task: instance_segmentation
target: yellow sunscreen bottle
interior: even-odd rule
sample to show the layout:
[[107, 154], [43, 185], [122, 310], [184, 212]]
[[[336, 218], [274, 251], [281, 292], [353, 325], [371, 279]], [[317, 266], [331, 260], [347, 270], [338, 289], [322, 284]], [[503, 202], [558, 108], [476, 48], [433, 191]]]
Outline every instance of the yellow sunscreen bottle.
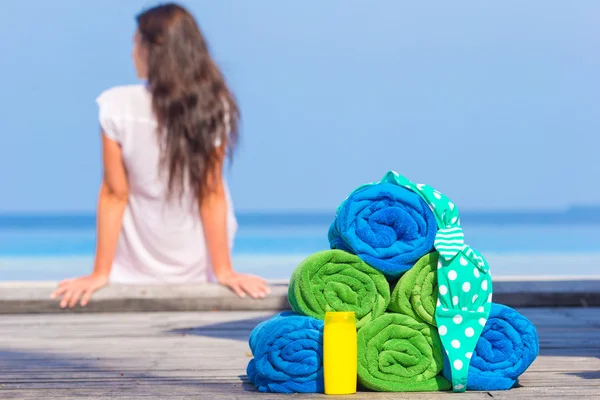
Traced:
[[357, 344], [356, 321], [354, 312], [326, 312], [325, 316], [323, 353], [324, 371], [324, 378], [325, 394], [334, 395], [352, 394], [356, 393], [357, 381]]

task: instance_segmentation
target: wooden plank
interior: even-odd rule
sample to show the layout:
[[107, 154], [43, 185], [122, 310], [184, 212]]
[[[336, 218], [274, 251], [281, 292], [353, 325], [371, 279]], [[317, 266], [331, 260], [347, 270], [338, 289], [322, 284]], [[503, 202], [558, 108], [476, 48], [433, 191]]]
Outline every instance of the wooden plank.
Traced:
[[[37, 399], [41, 396], [46, 399], [81, 398], [98, 399], [105, 398], [134, 399], [144, 398], [175, 399], [209, 399], [213, 400], [232, 399], [257, 400], [288, 398], [320, 399], [350, 398], [346, 396], [328, 396], [317, 394], [308, 394], [287, 396], [259, 393], [240, 386], [228, 385], [204, 385], [182, 386], [175, 384], [159, 387], [152, 386], [146, 387], [103, 388], [57, 389], [47, 392], [43, 390], [14, 390], [12, 397], [1, 397], [9, 399]], [[380, 400], [402, 400], [406, 399], [415, 400], [438, 400], [455, 399], [456, 395], [449, 393], [360, 393], [351, 397], [352, 399], [363, 400], [373, 399]], [[469, 400], [488, 400], [492, 397], [487, 392], [472, 392], [461, 394], [460, 397]], [[3, 391], [1, 395], [6, 395], [7, 391]]]
[[[140, 351], [154, 351], [153, 347], [156, 346], [160, 349], [181, 346], [184, 352], [186, 346], [192, 346], [199, 350], [209, 351], [216, 346], [228, 346], [234, 349], [247, 349], [247, 335], [227, 334], [232, 337], [191, 336], [175, 335], [171, 337], [156, 336], [152, 337], [123, 337], [113, 336], [106, 338], [101, 335], [89, 335], [83, 337], [70, 337], [64, 338], [56, 337], [52, 339], [42, 338], [42, 340], [52, 340], [52, 345], [46, 345], [35, 341], [33, 337], [16, 338], [10, 341], [11, 345], [23, 351], [37, 351], [41, 350], [58, 352], [81, 352], [85, 354], [90, 351], [102, 351], [106, 348], [111, 347], [116, 350], [122, 348], [125, 353]], [[573, 335], [577, 342], [566, 341], [558, 337], [552, 338], [540, 337], [540, 346], [549, 356], [552, 350], [571, 349], [578, 353], [582, 347], [596, 353], [600, 350], [600, 338], [591, 338], [581, 335]], [[4, 345], [5, 341], [0, 341], [0, 345]], [[110, 348], [105, 351], [112, 352]]]
[[[164, 386], [147, 385], [139, 386], [114, 386], [82, 387], [69, 389], [41, 387], [37, 389], [5, 388], [0, 393], [3, 399], [49, 399], [82, 398], [99, 399], [109, 397], [123, 399], [150, 398], [188, 399], [192, 398], [223, 399], [242, 399], [246, 400], [283, 398], [279, 395], [268, 395], [256, 392], [244, 385], [228, 384], [205, 384], [185, 385], [178, 381]], [[469, 392], [458, 395], [447, 393], [359, 393], [351, 398], [359, 400], [367, 399], [388, 400], [408, 399], [421, 400], [429, 399], [436, 400], [455, 399], [459, 397], [469, 400], [476, 399], [555, 399], [598, 398], [600, 391], [593, 387], [565, 387], [563, 388], [520, 388], [499, 392]], [[290, 395], [290, 398], [315, 399], [338, 398], [317, 394]]]
[[600, 359], [596, 357], [579, 357], [568, 354], [561, 356], [539, 356], [537, 359], [528, 370], [528, 372], [566, 372], [573, 371], [577, 372], [584, 371], [600, 371]]
[[[198, 360], [199, 354], [186, 357], [167, 355], [160, 356], [117, 358], [118, 357], [104, 358], [71, 359], [66, 357], [55, 359], [48, 358], [12, 359], [0, 359], [0, 371], [6, 371], [10, 373], [56, 371], [68, 372], [87, 371], [106, 371], [106, 368], [118, 366], [119, 371], [135, 371], [141, 369], [189, 371], [197, 371], [199, 367], [205, 368], [203, 363]], [[529, 372], [573, 372], [600, 371], [600, 359], [593, 357], [554, 357], [540, 356], [533, 365], [529, 368]], [[210, 370], [230, 370], [234, 369], [243, 370], [251, 358], [249, 354], [235, 356], [230, 351], [226, 357], [216, 358], [210, 358]]]
[[[105, 363], [97, 365], [63, 366], [59, 364], [50, 364], [43, 367], [38, 367], [17, 365], [13, 368], [2, 369], [2, 379], [4, 383], [22, 380], [32, 381], [56, 379], [67, 376], [71, 379], [98, 379], [119, 378], [122, 373], [126, 378], [143, 376], [149, 379], [170, 377], [206, 379], [213, 378], [224, 378], [237, 380], [240, 376], [244, 375], [248, 360], [237, 360], [208, 366], [192, 362], [184, 363], [175, 362], [165, 363], [159, 363], [150, 361], [146, 363], [120, 364]], [[521, 383], [525, 385], [541, 385], [542, 382], [560, 386], [566, 383], [581, 379], [580, 385], [597, 384], [594, 380], [600, 378], [597, 367], [589, 363], [578, 368], [574, 362], [561, 369], [562, 364], [545, 366], [541, 365], [531, 367], [521, 379]]]
[[519, 384], [526, 387], [542, 387], [547, 388], [554, 387], [593, 386], [600, 389], [597, 379], [600, 378], [600, 372], [596, 370], [580, 371], [575, 370], [567, 371], [543, 371], [541, 372], [528, 370], [519, 380]]
[[512, 389], [508, 391], [501, 391], [490, 392], [494, 399], [498, 399], [502, 400], [509, 399], [523, 399], [527, 400], [546, 399], [578, 399], [582, 398], [597, 399], [600, 395], [600, 389], [596, 386], [588, 386], [584, 387], [576, 386], [566, 386], [562, 387], [537, 387]]

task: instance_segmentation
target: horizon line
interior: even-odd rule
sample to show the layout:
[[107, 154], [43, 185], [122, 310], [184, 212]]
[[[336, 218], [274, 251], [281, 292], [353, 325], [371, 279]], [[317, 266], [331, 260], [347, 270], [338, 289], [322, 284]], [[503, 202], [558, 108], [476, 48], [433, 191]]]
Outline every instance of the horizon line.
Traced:
[[[600, 210], [600, 204], [593, 204], [589, 205], [571, 205], [559, 208], [545, 208], [541, 209], [525, 208], [505, 208], [473, 209], [461, 209], [460, 214], [530, 214], [562, 214], [577, 211], [595, 211]], [[54, 218], [59, 217], [87, 217], [96, 215], [96, 210], [82, 211], [0, 211], [0, 218], [21, 218], [50, 217]], [[270, 216], [306, 216], [304, 215], [318, 216], [335, 215], [336, 211], [291, 209], [290, 210], [278, 209], [270, 211], [268, 210], [249, 210], [235, 210], [236, 215], [255, 216], [269, 215]]]

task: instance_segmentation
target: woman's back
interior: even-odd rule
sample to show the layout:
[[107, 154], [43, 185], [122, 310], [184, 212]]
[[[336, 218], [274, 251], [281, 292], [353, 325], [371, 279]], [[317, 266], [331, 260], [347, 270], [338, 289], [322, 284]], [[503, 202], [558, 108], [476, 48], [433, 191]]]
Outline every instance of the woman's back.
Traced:
[[236, 101], [216, 63], [212, 60], [207, 44], [193, 16], [180, 5], [169, 3], [150, 8], [136, 17], [137, 27], [133, 40], [133, 60], [138, 78], [145, 81], [145, 85], [115, 87], [104, 92], [97, 99], [102, 130], [102, 147], [103, 173], [98, 202], [96, 252], [92, 274], [63, 281], [51, 296], [60, 299], [60, 307], [86, 306], [94, 292], [111, 282], [137, 284], [165, 283], [174, 284], [214, 281], [229, 288], [240, 296], [264, 297], [269, 291], [263, 278], [236, 272], [232, 265], [231, 250], [237, 226], [229, 193], [222, 175], [226, 158], [233, 156], [238, 137], [239, 110]]
[[[100, 123], [106, 136], [120, 144], [129, 186], [129, 199], [123, 218], [123, 225], [110, 277], [111, 282], [126, 283], [179, 283], [212, 281], [211, 267], [208, 256], [196, 197], [187, 187], [181, 197], [169, 197], [168, 174], [162, 169], [160, 136], [157, 131], [158, 125], [152, 107], [152, 97], [146, 86], [141, 85], [115, 87], [104, 92], [97, 99], [100, 111]], [[236, 223], [230, 198], [227, 191], [227, 226], [230, 248], [236, 229]]]

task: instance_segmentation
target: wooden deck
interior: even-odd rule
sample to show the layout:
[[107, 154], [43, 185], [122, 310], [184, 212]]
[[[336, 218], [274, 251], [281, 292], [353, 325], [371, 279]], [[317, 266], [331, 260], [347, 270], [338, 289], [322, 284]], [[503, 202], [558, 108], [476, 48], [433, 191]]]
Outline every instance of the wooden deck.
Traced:
[[[142, 313], [18, 315], [3, 315], [0, 319], [0, 399], [46, 399], [72, 398], [159, 399], [279, 399], [285, 396], [258, 394], [246, 381], [245, 368], [250, 356], [247, 341], [249, 333], [256, 324], [273, 314], [268, 312], [191, 312], [187, 313]], [[486, 399], [600, 398], [600, 308], [531, 308], [519, 310], [537, 325], [541, 346], [541, 356], [521, 378], [521, 387], [507, 392], [472, 392], [464, 394], [438, 393], [376, 393], [357, 394], [354, 399], [443, 399], [447, 398]], [[324, 395], [295, 395], [290, 398], [316, 398]]]

